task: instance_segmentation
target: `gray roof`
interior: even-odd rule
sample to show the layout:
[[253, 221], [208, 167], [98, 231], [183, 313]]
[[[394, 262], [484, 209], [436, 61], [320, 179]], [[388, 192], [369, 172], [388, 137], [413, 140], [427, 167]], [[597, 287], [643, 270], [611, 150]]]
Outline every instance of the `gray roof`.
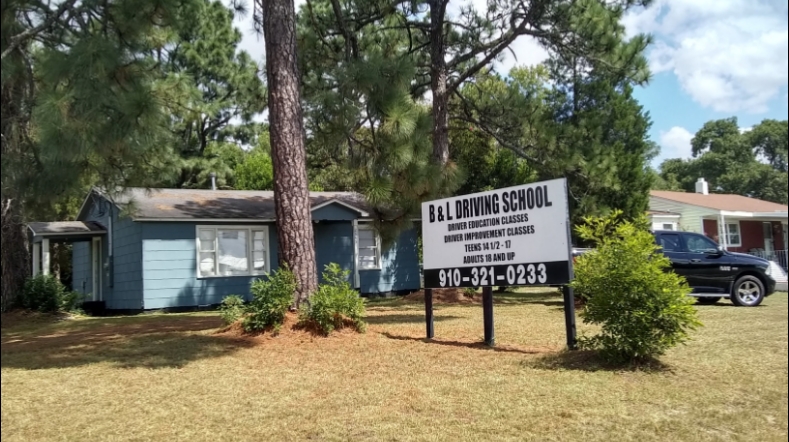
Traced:
[[106, 233], [105, 227], [98, 223], [90, 221], [86, 222], [78, 221], [68, 221], [64, 222], [32, 222], [27, 225], [35, 237], [64, 237], [86, 235], [86, 236], [97, 235]]
[[[130, 204], [132, 217], [136, 220], [186, 220], [193, 219], [212, 220], [275, 220], [274, 192], [270, 191], [208, 190], [198, 189], [153, 189], [131, 188], [113, 200], [122, 206]], [[314, 209], [333, 202], [347, 207], [358, 212], [364, 217], [368, 216], [369, 208], [361, 194], [346, 192], [310, 192], [311, 205]]]

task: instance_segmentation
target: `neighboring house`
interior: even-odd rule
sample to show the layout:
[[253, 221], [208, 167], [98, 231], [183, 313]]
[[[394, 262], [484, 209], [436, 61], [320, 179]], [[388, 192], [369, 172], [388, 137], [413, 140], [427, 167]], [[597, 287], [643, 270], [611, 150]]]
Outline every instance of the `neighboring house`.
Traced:
[[[225, 296], [236, 294], [250, 299], [250, 283], [278, 266], [278, 243], [273, 192], [263, 191], [184, 190], [164, 189], [153, 190], [131, 189], [114, 201], [95, 189], [88, 195], [75, 222], [29, 223], [33, 248], [33, 272], [49, 272], [49, 245], [56, 241], [73, 243], [73, 289], [87, 295], [88, 301], [103, 301], [110, 310], [142, 310], [202, 306], [220, 303]], [[322, 272], [326, 264], [335, 262], [351, 272], [351, 282], [363, 294], [410, 292], [420, 289], [420, 272], [417, 249], [417, 232], [413, 229], [405, 231], [391, 247], [382, 251], [380, 238], [374, 229], [367, 205], [358, 194], [338, 192], [310, 192], [318, 271]]]
[[663, 191], [651, 191], [648, 214], [654, 230], [678, 230], [702, 233], [716, 241], [727, 250], [734, 252], [747, 253], [763, 257], [779, 264], [785, 271], [787, 267], [787, 247], [789, 216], [787, 206], [738, 195], [724, 194], [710, 194], [708, 184], [703, 178], [697, 182], [695, 193]]

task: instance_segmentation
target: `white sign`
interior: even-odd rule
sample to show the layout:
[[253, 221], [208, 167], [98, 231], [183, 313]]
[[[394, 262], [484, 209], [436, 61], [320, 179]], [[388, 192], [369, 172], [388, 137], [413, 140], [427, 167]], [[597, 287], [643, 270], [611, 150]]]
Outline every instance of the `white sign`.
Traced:
[[570, 278], [570, 261], [569, 222], [566, 178], [422, 203], [424, 278], [426, 288], [539, 285], [559, 285], [568, 283]]

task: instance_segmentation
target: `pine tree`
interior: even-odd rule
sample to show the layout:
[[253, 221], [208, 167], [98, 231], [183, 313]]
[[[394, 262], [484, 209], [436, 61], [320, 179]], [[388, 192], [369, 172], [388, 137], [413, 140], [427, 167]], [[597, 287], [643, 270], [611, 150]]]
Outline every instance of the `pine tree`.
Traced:
[[296, 36], [296, 18], [293, 0], [263, 0], [256, 3], [261, 13], [261, 23], [266, 45], [266, 68], [269, 92], [271, 148], [274, 171], [274, 190], [278, 230], [279, 254], [282, 260], [296, 276], [298, 286], [294, 303], [297, 308], [317, 289], [317, 274], [307, 173], [300, 85], [301, 80], [298, 63]]
[[129, 185], [147, 185], [163, 171], [169, 144], [168, 115], [162, 103], [171, 103], [179, 86], [178, 80], [159, 81], [155, 60], [145, 55], [168, 46], [173, 25], [178, 26], [178, 17], [197, 5], [196, 0], [65, 0], [57, 3], [27, 0], [2, 1], [2, 204], [3, 208], [2, 279], [3, 308], [7, 308], [27, 275], [28, 254], [22, 224], [41, 207], [52, 207], [55, 202], [67, 200], [89, 183], [99, 185], [113, 193]]

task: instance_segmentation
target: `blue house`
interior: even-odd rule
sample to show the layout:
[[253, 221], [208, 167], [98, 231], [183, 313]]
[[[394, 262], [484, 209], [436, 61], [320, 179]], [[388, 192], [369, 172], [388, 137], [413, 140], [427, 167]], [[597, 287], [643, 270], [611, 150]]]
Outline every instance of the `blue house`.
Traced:
[[[171, 189], [148, 190], [134, 188], [113, 199], [96, 189], [88, 195], [75, 222], [33, 223], [28, 225], [33, 246], [33, 273], [49, 271], [49, 250], [52, 242], [73, 242], [73, 290], [85, 294], [86, 300], [103, 303], [109, 310], [137, 310], [168, 309], [219, 304], [225, 296], [235, 294], [250, 299], [250, 283], [278, 266], [278, 243], [273, 192]], [[351, 272], [352, 283], [363, 295], [411, 292], [420, 289], [420, 279], [416, 230], [406, 230], [392, 246], [384, 251], [363, 197], [353, 193], [337, 192], [310, 192], [317, 264], [319, 272], [329, 263], [335, 262]]]

